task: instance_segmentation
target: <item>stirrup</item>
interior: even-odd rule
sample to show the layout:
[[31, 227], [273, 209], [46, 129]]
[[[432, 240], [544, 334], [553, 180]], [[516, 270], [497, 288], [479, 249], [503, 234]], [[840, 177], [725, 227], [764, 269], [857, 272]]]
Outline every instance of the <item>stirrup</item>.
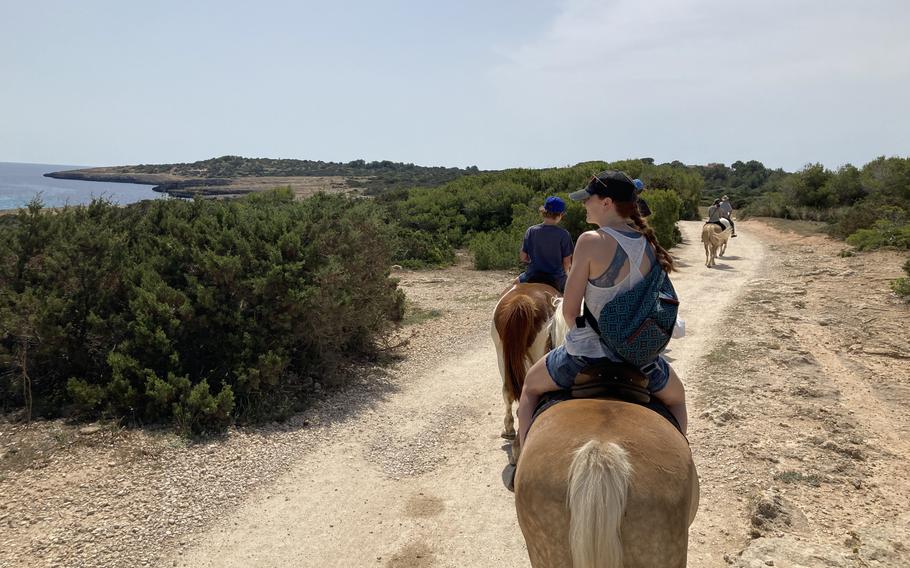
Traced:
[[508, 464], [503, 472], [503, 482], [507, 490], [514, 493], [514, 484], [515, 474], [517, 469], [516, 465]]

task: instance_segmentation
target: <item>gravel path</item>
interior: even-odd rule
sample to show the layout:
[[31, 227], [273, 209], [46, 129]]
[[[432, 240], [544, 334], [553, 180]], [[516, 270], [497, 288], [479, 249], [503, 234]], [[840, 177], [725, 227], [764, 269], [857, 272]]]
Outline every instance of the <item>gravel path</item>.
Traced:
[[[503, 272], [478, 273], [461, 266], [441, 271], [400, 272], [401, 284], [421, 313], [440, 315], [404, 329], [411, 336], [405, 359], [387, 368], [360, 369], [354, 386], [345, 392], [324, 392], [312, 409], [285, 423], [234, 431], [203, 444], [189, 444], [165, 430], [128, 431], [105, 425], [72, 426], [59, 421], [34, 423], [29, 427], [0, 423], [0, 567], [53, 566], [393, 566], [528, 566], [527, 555], [515, 517], [512, 495], [502, 487], [501, 472], [507, 461], [502, 441], [500, 385], [488, 329], [492, 308], [511, 277]], [[702, 507], [690, 532], [690, 566], [910, 566], [907, 550], [910, 492], [907, 475], [910, 386], [908, 307], [888, 293], [888, 281], [900, 275], [898, 254], [885, 252], [853, 257], [837, 256], [843, 245], [820, 236], [781, 232], [759, 222], [744, 222], [717, 269], [705, 269], [698, 222], [682, 222], [686, 243], [674, 251], [681, 261], [674, 282], [681, 298], [688, 337], [672, 342], [669, 355], [686, 384], [690, 400], [690, 439], [702, 482]]]
[[[276, 484], [251, 497], [241, 509], [207, 533], [199, 543], [180, 557], [178, 565], [196, 568], [256, 566], [341, 566], [528, 566], [527, 554], [514, 512], [513, 498], [500, 481], [507, 460], [499, 434], [501, 427], [500, 382], [488, 330], [490, 311], [484, 311], [470, 342], [459, 356], [441, 357], [428, 353], [424, 368], [402, 367], [401, 390], [378, 405], [373, 413], [362, 417], [317, 453], [300, 462]], [[683, 302], [689, 336], [669, 353], [683, 373], [705, 346], [704, 342], [719, 330], [712, 326], [760, 264], [764, 247], [745, 230], [735, 242], [740, 258], [729, 257], [728, 269], [705, 270], [698, 222], [683, 224], [687, 243], [676, 251], [681, 261], [674, 283]], [[433, 297], [420, 300], [433, 307]]]

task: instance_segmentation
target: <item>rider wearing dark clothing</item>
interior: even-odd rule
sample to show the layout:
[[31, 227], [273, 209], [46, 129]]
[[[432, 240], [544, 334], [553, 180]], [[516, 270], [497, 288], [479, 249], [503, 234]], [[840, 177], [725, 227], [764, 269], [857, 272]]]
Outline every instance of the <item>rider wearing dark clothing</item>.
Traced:
[[563, 216], [566, 206], [564, 201], [558, 197], [552, 196], [547, 198], [540, 210], [544, 217], [543, 222], [527, 229], [523, 242], [521, 252], [521, 261], [528, 263], [528, 267], [518, 278], [518, 282], [538, 282], [552, 284], [561, 292], [563, 292], [574, 246], [569, 232], [557, 225]]

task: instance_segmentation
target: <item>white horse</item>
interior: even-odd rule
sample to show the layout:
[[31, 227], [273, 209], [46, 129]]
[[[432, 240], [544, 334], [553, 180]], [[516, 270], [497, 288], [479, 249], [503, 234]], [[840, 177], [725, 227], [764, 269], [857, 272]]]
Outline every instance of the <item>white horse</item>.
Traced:
[[716, 265], [715, 258], [725, 254], [727, 243], [732, 233], [732, 226], [729, 220], [721, 217], [720, 222], [724, 225], [725, 229], [721, 230], [719, 226], [713, 222], [705, 224], [702, 231], [702, 241], [705, 247], [706, 261], [706, 267], [712, 267]]

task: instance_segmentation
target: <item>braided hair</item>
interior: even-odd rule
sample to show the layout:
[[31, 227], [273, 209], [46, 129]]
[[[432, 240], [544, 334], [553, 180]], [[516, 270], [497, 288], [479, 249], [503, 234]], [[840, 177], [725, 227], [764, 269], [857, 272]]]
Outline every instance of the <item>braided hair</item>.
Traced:
[[667, 250], [660, 245], [653, 230], [641, 216], [638, 206], [637, 201], [625, 202], [619, 202], [615, 202], [617, 213], [626, 218], [630, 218], [634, 224], [643, 234], [650, 244], [654, 247], [658, 261], [665, 272], [669, 273], [674, 270], [674, 262], [672, 257]]

